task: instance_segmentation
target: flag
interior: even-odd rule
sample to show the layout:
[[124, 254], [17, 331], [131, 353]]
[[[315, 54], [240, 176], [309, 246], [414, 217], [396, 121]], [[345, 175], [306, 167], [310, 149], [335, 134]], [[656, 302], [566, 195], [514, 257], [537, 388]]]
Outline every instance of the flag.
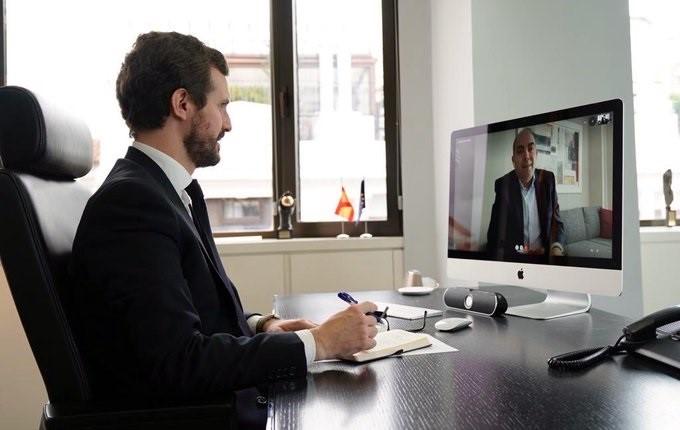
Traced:
[[360, 221], [363, 209], [365, 209], [365, 179], [362, 179], [360, 189], [360, 198], [358, 208], [358, 215], [356, 221], [357, 225]]
[[335, 211], [335, 214], [340, 216], [346, 219], [351, 222], [354, 218], [354, 209], [350, 201], [347, 196], [343, 185], [340, 198]]

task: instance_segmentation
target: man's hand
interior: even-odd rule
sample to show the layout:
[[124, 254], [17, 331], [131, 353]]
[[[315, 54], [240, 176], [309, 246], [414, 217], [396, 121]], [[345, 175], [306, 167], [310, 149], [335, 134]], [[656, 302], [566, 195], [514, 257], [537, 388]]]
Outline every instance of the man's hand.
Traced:
[[355, 305], [351, 305], [346, 309], [333, 315], [319, 326], [311, 329], [316, 343], [316, 360], [335, 358], [349, 358], [353, 353], [372, 348], [377, 344], [374, 338], [378, 332], [375, 318], [365, 313], [377, 311], [377, 306], [370, 302], [363, 302]]
[[267, 321], [263, 327], [263, 331], [268, 333], [283, 332], [289, 332], [306, 329], [311, 329], [319, 325], [305, 319], [295, 319], [287, 320], [273, 319], [268, 321]]

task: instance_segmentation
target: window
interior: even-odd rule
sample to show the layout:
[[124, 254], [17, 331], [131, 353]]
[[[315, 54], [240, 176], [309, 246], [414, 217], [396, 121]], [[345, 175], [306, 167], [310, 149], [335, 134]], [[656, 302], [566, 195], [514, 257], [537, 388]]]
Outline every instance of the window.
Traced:
[[680, 28], [677, 24], [677, 18], [680, 14], [680, 3], [674, 0], [647, 1], [643, 0], [630, 0], [629, 5], [631, 25], [631, 39], [635, 132], [640, 219], [642, 224], [654, 224], [654, 220], [665, 220], [665, 203], [662, 176], [667, 169], [671, 169], [675, 177], [674, 181], [675, 197], [670, 209], [677, 208], [680, 203], [680, 192], [676, 186], [680, 181], [680, 49]]
[[[297, 56], [295, 60], [299, 87], [306, 89], [297, 93], [299, 112], [297, 125], [300, 172], [299, 176], [300, 216], [301, 221], [336, 221], [338, 216], [327, 208], [335, 208], [343, 186], [350, 195], [359, 196], [361, 180], [365, 181], [366, 209], [362, 214], [363, 220], [382, 220], [387, 219], [385, 141], [382, 132], [385, 120], [381, 105], [384, 99], [381, 11], [381, 2], [356, 0], [337, 9], [317, 0], [297, 0], [295, 11]], [[357, 31], [347, 31], [346, 26], [349, 21]]]
[[[6, 71], [2, 78], [7, 84], [24, 86], [60, 103], [88, 122], [95, 147], [95, 169], [82, 180], [96, 189], [117, 159], [123, 156], [130, 141], [115, 98], [115, 81], [122, 61], [138, 34], [151, 30], [189, 33], [224, 53], [230, 68], [229, 84], [232, 100], [228, 108], [234, 129], [221, 140], [221, 162], [214, 167], [197, 169], [193, 176], [201, 181], [213, 229], [217, 235], [255, 234], [276, 238], [278, 196], [290, 190], [296, 198], [293, 236], [322, 236], [340, 233], [340, 217], [334, 214], [343, 185], [357, 212], [360, 196], [360, 181], [365, 180], [365, 209], [360, 220], [368, 222], [367, 230], [376, 235], [401, 235], [401, 215], [397, 207], [399, 189], [396, 60], [395, 0], [352, 0], [348, 3], [313, 0], [196, 0], [189, 6], [182, 0], [95, 2], [87, 0], [63, 0], [55, 3], [35, 0], [0, 0], [6, 11], [3, 41], [7, 51], [0, 60]], [[364, 231], [364, 224], [344, 223], [345, 231], [355, 236]], [[351, 20], [352, 32], [346, 29]]]

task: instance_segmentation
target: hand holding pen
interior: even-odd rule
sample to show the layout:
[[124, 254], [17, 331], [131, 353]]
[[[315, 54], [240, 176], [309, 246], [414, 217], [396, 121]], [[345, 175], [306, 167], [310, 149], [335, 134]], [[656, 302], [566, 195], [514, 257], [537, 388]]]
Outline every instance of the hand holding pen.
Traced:
[[358, 303], [349, 295], [343, 300], [350, 303], [349, 307], [333, 315], [325, 321], [321, 325], [310, 330], [314, 337], [316, 345], [316, 360], [320, 360], [332, 358], [348, 358], [354, 353], [372, 348], [376, 345], [375, 337], [378, 331], [376, 326], [377, 318], [374, 314], [377, 310], [376, 304], [369, 302]]
[[[340, 292], [337, 294], [340, 299], [350, 304], [358, 304], [358, 303], [349, 293], [345, 292]], [[383, 317], [383, 312], [379, 311], [376, 311], [378, 310], [366, 313], [366, 315], [372, 315], [376, 320], [376, 322], [380, 322], [382, 317]]]

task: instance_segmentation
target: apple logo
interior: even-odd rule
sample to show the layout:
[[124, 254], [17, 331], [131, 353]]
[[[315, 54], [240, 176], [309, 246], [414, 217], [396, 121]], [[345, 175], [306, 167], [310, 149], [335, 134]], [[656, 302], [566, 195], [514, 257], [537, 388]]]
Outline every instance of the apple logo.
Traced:
[[524, 271], [525, 270], [521, 269], [517, 272], [517, 276], [520, 280], [524, 279]]

